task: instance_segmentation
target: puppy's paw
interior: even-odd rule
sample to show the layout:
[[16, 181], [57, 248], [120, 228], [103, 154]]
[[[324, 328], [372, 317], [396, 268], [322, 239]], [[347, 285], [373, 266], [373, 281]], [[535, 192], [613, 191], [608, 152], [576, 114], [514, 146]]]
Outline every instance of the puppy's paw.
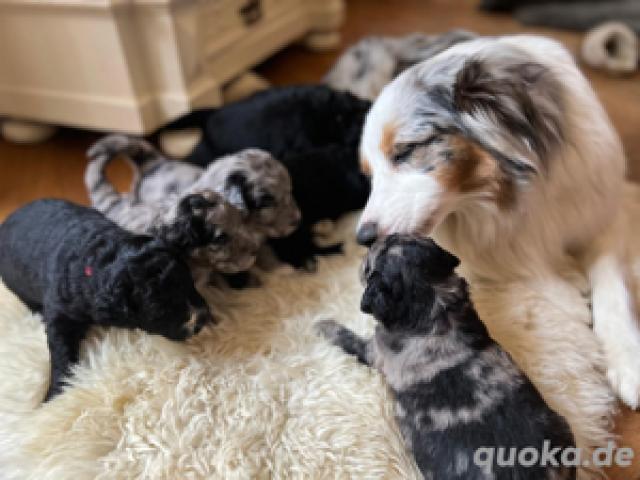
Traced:
[[190, 316], [189, 320], [185, 323], [183, 328], [184, 332], [185, 338], [189, 338], [194, 336], [198, 334], [207, 325], [214, 325], [218, 323], [217, 318], [211, 314], [209, 310], [200, 310], [198, 311], [194, 311]]
[[340, 336], [340, 334], [345, 328], [332, 319], [325, 319], [315, 323], [314, 328], [315, 332], [319, 335], [333, 342]]
[[331, 319], [327, 319], [317, 322], [314, 326], [316, 333], [325, 338], [334, 346], [338, 347], [345, 353], [356, 357], [359, 362], [368, 366], [372, 366], [372, 354], [367, 341], [363, 339], [346, 327], [341, 325]]
[[640, 350], [633, 352], [626, 350], [621, 350], [609, 356], [609, 365], [607, 373], [608, 379], [612, 387], [621, 400], [630, 408], [636, 410], [640, 405]]

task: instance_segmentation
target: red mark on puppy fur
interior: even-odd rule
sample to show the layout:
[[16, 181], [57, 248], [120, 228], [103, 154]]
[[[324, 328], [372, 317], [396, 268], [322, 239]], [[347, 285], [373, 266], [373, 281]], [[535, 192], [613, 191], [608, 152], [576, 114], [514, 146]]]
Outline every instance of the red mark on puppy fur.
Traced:
[[91, 277], [93, 274], [93, 270], [91, 266], [85, 266], [84, 269], [84, 273], [86, 277]]

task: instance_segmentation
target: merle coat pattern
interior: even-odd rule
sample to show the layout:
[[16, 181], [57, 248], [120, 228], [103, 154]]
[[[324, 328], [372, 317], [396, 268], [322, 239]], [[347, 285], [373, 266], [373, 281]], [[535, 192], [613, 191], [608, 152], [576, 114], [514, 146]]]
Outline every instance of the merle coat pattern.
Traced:
[[492, 340], [471, 303], [465, 281], [453, 272], [459, 260], [429, 240], [419, 240], [408, 236], [392, 235], [372, 248], [363, 269], [366, 286], [361, 305], [362, 310], [373, 315], [378, 322], [374, 338], [362, 339], [346, 328], [330, 320], [318, 323], [320, 332], [347, 353], [355, 355], [359, 361], [380, 371], [384, 376], [396, 399], [396, 416], [407, 447], [413, 454], [424, 477], [428, 479], [462, 479], [531, 480], [575, 478], [575, 469], [559, 467], [503, 467], [494, 462], [490, 473], [473, 461], [475, 451], [481, 447], [534, 447], [541, 450], [546, 439], [552, 447], [573, 447], [573, 439], [567, 423], [547, 406], [536, 389], [518, 368], [509, 355]]
[[203, 137], [186, 160], [196, 165], [207, 166], [218, 158], [246, 148], [258, 148], [268, 151], [286, 167], [291, 178], [294, 197], [302, 214], [302, 223], [292, 235], [269, 242], [280, 259], [297, 267], [312, 266], [314, 255], [341, 252], [340, 245], [326, 248], [319, 247], [314, 243], [311, 227], [318, 221], [327, 219], [334, 220], [344, 213], [362, 208], [366, 202], [370, 188], [369, 180], [359, 171], [358, 150], [362, 128], [370, 103], [347, 93], [337, 92], [325, 86], [308, 85], [276, 88], [261, 92], [247, 99], [216, 109], [198, 110], [164, 128], [170, 130], [197, 126], [203, 131]]
[[[165, 230], [174, 230], [179, 225], [189, 229], [190, 223], [181, 222], [178, 213], [178, 206], [184, 197], [191, 196], [193, 202], [198, 195], [202, 197], [201, 204], [206, 207], [208, 213], [204, 218], [210, 228], [217, 229], [227, 240], [202, 247], [192, 252], [195, 260], [221, 273], [233, 273], [245, 271], [253, 265], [257, 254], [267, 235], [281, 235], [289, 233], [296, 227], [300, 214], [291, 195], [291, 188], [287, 173], [268, 153], [255, 150], [247, 150], [221, 160], [219, 168], [204, 170], [196, 166], [168, 160], [158, 153], [153, 146], [141, 139], [115, 134], [101, 139], [90, 148], [88, 154], [90, 160], [85, 173], [85, 183], [93, 206], [122, 227], [135, 233], [161, 234]], [[104, 175], [105, 167], [119, 155], [124, 155], [134, 167], [134, 180], [130, 193], [120, 194]]]
[[476, 34], [463, 30], [453, 30], [439, 35], [427, 35], [419, 33], [415, 33], [399, 37], [368, 36], [358, 41], [343, 52], [323, 80], [325, 84], [337, 90], [349, 92], [361, 98], [373, 101], [385, 86], [406, 69], [438, 54], [453, 45], [475, 38]]
[[[168, 199], [205, 190], [212, 190], [223, 195], [224, 199], [240, 211], [243, 215], [247, 231], [271, 238], [276, 238], [288, 235], [296, 228], [300, 219], [300, 213], [291, 192], [291, 181], [285, 167], [268, 153], [262, 150], [249, 148], [217, 159], [205, 169], [185, 162], [169, 160], [144, 139], [119, 134], [111, 134], [98, 141], [91, 149], [91, 160], [97, 167], [88, 167], [93, 172], [91, 176], [94, 180], [86, 183], [96, 185], [89, 195], [99, 201], [98, 188], [111, 189], [110, 185], [104, 175], [104, 163], [124, 154], [133, 166], [135, 175], [130, 194], [133, 202], [146, 205], [161, 205]], [[127, 195], [119, 195], [120, 202], [114, 200], [111, 193], [103, 195], [116, 204], [127, 201]], [[101, 153], [106, 151], [106, 160]]]
[[[42, 312], [51, 360], [51, 380], [46, 396], [47, 400], [59, 393], [72, 364], [78, 362], [80, 343], [92, 325], [137, 328], [175, 340], [182, 340], [198, 332], [212, 317], [207, 305], [194, 286], [189, 269], [174, 246], [162, 240], [148, 236], [134, 235], [120, 228], [97, 211], [61, 200], [48, 199], [33, 202], [12, 213], [0, 227], [0, 276], [5, 285], [33, 310]], [[177, 230], [172, 239], [187, 249], [208, 242], [208, 238], [182, 238]], [[186, 200], [182, 208], [185, 212], [190, 208]]]

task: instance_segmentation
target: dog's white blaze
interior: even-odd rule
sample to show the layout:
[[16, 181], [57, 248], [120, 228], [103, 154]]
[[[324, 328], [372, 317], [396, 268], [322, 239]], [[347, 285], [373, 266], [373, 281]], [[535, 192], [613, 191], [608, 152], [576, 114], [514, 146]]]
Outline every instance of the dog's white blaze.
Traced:
[[379, 232], [383, 235], [387, 235], [395, 233], [417, 233], [428, 223], [435, 223], [431, 217], [438, 212], [443, 195], [443, 191], [437, 181], [427, 174], [398, 172], [398, 173], [388, 171], [380, 175], [376, 174], [373, 178], [371, 195], [359, 223], [374, 222], [378, 225]]
[[422, 231], [423, 225], [437, 223], [432, 216], [441, 210], [444, 191], [435, 179], [428, 173], [413, 171], [404, 171], [392, 165], [381, 148], [380, 144], [383, 137], [385, 128], [391, 128], [395, 125], [394, 113], [397, 109], [408, 108], [410, 103], [414, 101], [411, 95], [397, 95], [397, 90], [385, 88], [372, 107], [364, 127], [361, 149], [373, 172], [371, 193], [360, 220], [359, 225], [369, 222], [376, 222], [381, 234], [386, 235], [394, 233], [427, 233]]

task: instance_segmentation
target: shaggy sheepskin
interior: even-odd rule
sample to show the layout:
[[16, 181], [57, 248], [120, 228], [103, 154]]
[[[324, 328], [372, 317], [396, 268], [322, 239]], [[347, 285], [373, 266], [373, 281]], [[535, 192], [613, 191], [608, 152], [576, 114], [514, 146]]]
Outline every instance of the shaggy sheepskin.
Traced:
[[[73, 386], [46, 405], [40, 405], [49, 372], [44, 332], [39, 317], [32, 314], [3, 286], [0, 295], [0, 437], [0, 477], [20, 479], [97, 479], [150, 478], [158, 479], [337, 478], [420, 478], [417, 469], [404, 448], [394, 421], [392, 403], [380, 377], [343, 354], [315, 334], [312, 327], [318, 319], [333, 318], [346, 323], [362, 334], [372, 333], [373, 321], [359, 313], [360, 284], [356, 272], [363, 252], [354, 243], [346, 246], [348, 255], [320, 258], [317, 273], [311, 274], [282, 269], [263, 277], [264, 288], [225, 293], [225, 306], [214, 308], [221, 322], [183, 345], [156, 336], [114, 329], [93, 332], [74, 371]], [[354, 230], [353, 216], [340, 226], [344, 234]], [[220, 305], [220, 298], [211, 298], [212, 305]]]
[[[360, 286], [357, 273], [363, 250], [352, 242], [356, 216], [352, 215], [339, 222], [330, 241], [345, 237], [345, 255], [319, 258], [317, 273], [300, 273], [285, 267], [263, 276], [263, 288], [207, 294], [221, 321], [183, 345], [140, 332], [96, 329], [84, 344], [80, 364], [74, 368], [73, 386], [49, 403], [41, 405], [49, 374], [45, 336], [39, 316], [30, 313], [4, 286], [0, 285], [0, 473], [1, 479], [112, 479], [135, 478], [174, 479], [315, 478], [421, 478], [412, 458], [405, 451], [393, 417], [392, 402], [380, 376], [314, 334], [314, 321], [332, 318], [365, 336], [372, 333], [373, 321], [359, 312]], [[553, 407], [566, 416], [581, 445], [599, 444], [608, 438], [608, 422], [616, 406], [605, 380], [600, 351], [590, 329], [587, 302], [574, 283], [552, 279], [538, 285], [472, 286], [473, 299], [493, 336], [511, 352]], [[533, 309], [546, 309], [552, 327], [529, 325], [526, 314]], [[560, 315], [566, 320], [561, 324], [554, 320]]]

